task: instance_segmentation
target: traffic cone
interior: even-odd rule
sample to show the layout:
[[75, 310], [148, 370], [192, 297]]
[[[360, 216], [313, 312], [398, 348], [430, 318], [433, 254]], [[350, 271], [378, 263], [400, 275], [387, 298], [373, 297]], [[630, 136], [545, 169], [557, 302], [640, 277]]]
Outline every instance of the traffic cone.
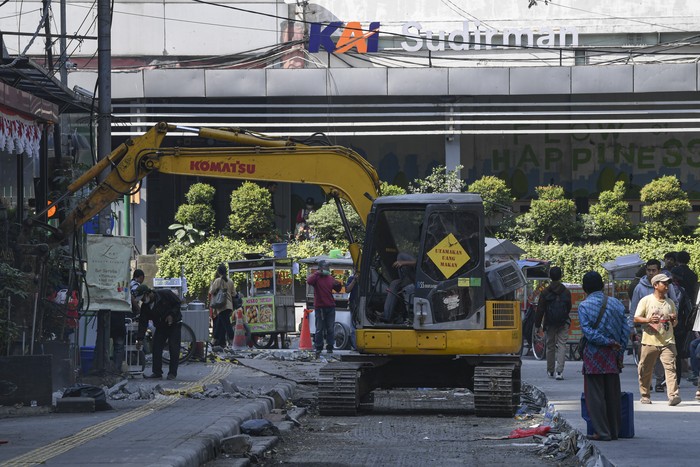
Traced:
[[311, 312], [311, 310], [305, 309], [304, 314], [302, 321], [302, 326], [299, 344], [299, 350], [313, 350], [313, 346], [310, 334], [309, 315]]
[[242, 308], [236, 309], [236, 322], [233, 342], [232, 346], [234, 350], [242, 350], [246, 348], [246, 338], [243, 312]]

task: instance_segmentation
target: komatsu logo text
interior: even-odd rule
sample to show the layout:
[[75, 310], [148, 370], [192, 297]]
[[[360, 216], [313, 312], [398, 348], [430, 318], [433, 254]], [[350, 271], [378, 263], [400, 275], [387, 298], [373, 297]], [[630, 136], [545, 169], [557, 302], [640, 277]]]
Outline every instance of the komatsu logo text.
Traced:
[[234, 162], [212, 161], [190, 161], [190, 171], [211, 172], [225, 173], [252, 174], [257, 170], [255, 164], [246, 164], [238, 161]]

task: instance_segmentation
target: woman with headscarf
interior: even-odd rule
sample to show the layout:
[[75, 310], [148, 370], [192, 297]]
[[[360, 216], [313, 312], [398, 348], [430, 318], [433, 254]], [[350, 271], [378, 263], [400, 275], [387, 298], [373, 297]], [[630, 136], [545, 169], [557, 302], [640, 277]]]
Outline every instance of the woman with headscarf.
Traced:
[[223, 289], [226, 295], [225, 305], [218, 308], [212, 307], [214, 316], [213, 321], [213, 345], [226, 346], [228, 341], [232, 341], [234, 334], [234, 330], [231, 322], [231, 318], [233, 310], [233, 299], [236, 295], [236, 291], [233, 282], [228, 276], [228, 272], [226, 266], [222, 263], [217, 267], [216, 276], [210, 287], [209, 291], [210, 301], [216, 296], [220, 289]]

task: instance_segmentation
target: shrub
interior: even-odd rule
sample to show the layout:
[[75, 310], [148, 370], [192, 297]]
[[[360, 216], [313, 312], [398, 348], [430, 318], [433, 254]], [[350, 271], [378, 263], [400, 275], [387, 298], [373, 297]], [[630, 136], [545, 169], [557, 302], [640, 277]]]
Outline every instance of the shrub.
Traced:
[[187, 202], [193, 205], [198, 204], [202, 204], [211, 205], [215, 194], [215, 188], [209, 184], [203, 183], [198, 183], [191, 185], [186, 195]]
[[232, 213], [229, 217], [229, 223], [232, 237], [236, 239], [255, 241], [277, 241], [281, 239], [275, 228], [274, 219], [274, 214], [271, 203], [271, 195], [268, 190], [252, 182], [244, 182], [242, 186], [232, 192], [230, 205]]
[[190, 224], [194, 230], [201, 231], [206, 234], [213, 232], [215, 226], [216, 214], [213, 208], [211, 207], [215, 191], [212, 186], [204, 183], [196, 183], [191, 186], [186, 195], [187, 203], [179, 206], [174, 217], [177, 223], [184, 225]]
[[[317, 210], [312, 212], [308, 218], [308, 223], [314, 237], [320, 241], [337, 242], [347, 241], [347, 239], [343, 225], [334, 200], [326, 202]], [[358, 214], [348, 202], [341, 200], [342, 205], [355, 240], [361, 242], [364, 238], [364, 223]]]
[[380, 187], [380, 196], [389, 196], [402, 195], [406, 194], [406, 190], [398, 185], [393, 185], [381, 180]]
[[570, 241], [579, 237], [580, 224], [576, 218], [576, 208], [573, 200], [567, 199], [561, 186], [552, 185], [536, 187], [538, 198], [531, 202], [530, 211], [517, 218], [516, 224], [522, 238], [549, 243], [550, 241], [561, 242]]
[[679, 180], [674, 176], [665, 176], [654, 180], [643, 187], [640, 192], [640, 200], [647, 205], [642, 207], [642, 215], [646, 219], [640, 229], [645, 238], [659, 238], [669, 236], [673, 237], [681, 235], [686, 224], [686, 214], [690, 209], [687, 193], [681, 189]]
[[612, 190], [600, 192], [598, 203], [591, 206], [590, 213], [583, 216], [586, 235], [593, 239], [604, 240], [615, 240], [632, 237], [633, 230], [628, 213], [628, 203], [624, 201], [625, 191], [625, 185], [623, 181], [617, 181]]
[[468, 186], [467, 191], [480, 194], [484, 202], [484, 208], [486, 225], [490, 227], [491, 233], [508, 230], [512, 227], [514, 220], [514, 216], [511, 209], [512, 205], [515, 200], [510, 189], [502, 179], [494, 176], [484, 176]]
[[408, 189], [408, 193], [441, 193], [460, 192], [464, 191], [466, 184], [459, 176], [458, 172], [464, 167], [459, 165], [453, 170], [448, 171], [445, 166], [440, 166], [434, 167], [431, 174], [424, 179], [417, 179], [410, 183]]

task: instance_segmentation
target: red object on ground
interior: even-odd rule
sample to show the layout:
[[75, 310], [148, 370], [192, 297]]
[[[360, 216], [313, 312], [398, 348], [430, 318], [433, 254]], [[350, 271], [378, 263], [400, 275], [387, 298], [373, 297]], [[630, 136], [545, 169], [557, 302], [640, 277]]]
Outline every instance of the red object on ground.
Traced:
[[542, 436], [547, 434], [551, 429], [551, 427], [546, 425], [542, 425], [534, 428], [520, 428], [512, 431], [509, 436], [510, 439], [519, 438], [523, 438], [538, 435]]
[[299, 344], [299, 350], [313, 350], [313, 345], [311, 341], [309, 319], [309, 315], [312, 310], [304, 309], [304, 315], [302, 321], [302, 326]]

